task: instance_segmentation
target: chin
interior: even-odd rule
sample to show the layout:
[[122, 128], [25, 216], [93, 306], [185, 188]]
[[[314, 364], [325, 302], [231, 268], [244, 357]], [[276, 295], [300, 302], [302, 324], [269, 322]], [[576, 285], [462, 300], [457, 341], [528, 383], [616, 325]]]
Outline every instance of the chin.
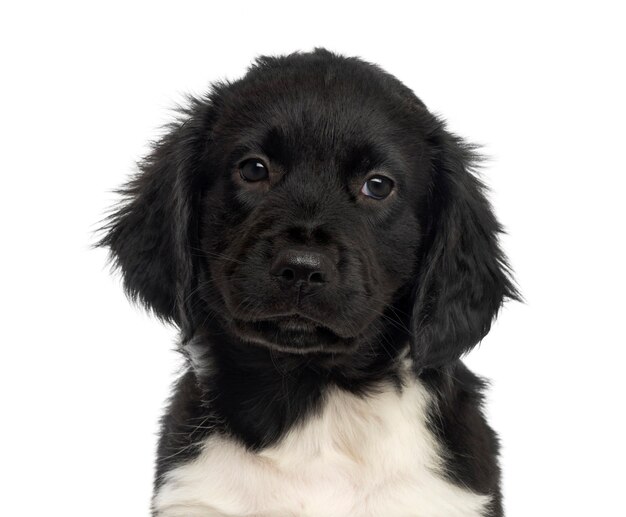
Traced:
[[213, 85], [207, 96], [192, 98], [122, 191], [122, 198], [105, 225], [99, 245], [108, 247], [130, 297], [179, 330], [178, 347], [186, 363], [162, 420], [152, 503], [154, 517], [276, 516], [391, 517], [502, 517], [498, 439], [482, 414], [485, 382], [466, 368], [461, 359], [484, 338], [505, 301], [520, 299], [498, 239], [502, 229], [487, 199], [486, 187], [473, 172], [478, 164], [475, 147], [453, 133], [407, 86], [371, 63], [318, 49], [313, 52], [258, 58], [242, 79]]

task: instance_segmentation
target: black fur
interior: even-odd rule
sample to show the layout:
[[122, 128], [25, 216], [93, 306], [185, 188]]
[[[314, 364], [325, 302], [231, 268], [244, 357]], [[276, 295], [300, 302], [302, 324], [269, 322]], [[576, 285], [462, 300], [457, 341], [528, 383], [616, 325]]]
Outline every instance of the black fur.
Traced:
[[[397, 358], [409, 346], [418, 374], [438, 399], [438, 410], [431, 415], [432, 430], [446, 446], [450, 480], [494, 497], [492, 516], [502, 516], [496, 436], [481, 416], [482, 384], [458, 359], [485, 336], [504, 299], [518, 297], [496, 237], [501, 230], [485, 197], [483, 185], [472, 172], [477, 160], [473, 148], [449, 132], [409, 89], [374, 65], [319, 49], [312, 53], [260, 58], [241, 81], [216, 84], [207, 96], [193, 101], [141, 165], [139, 173], [122, 192], [125, 198], [108, 222], [101, 245], [109, 247], [130, 295], [181, 329], [181, 350], [188, 356], [190, 368], [177, 385], [163, 424], [157, 464], [157, 487], [166, 471], [198, 453], [197, 443], [210, 432], [227, 432], [254, 450], [273, 444], [296, 422], [318, 410], [321, 395], [331, 384], [361, 395], [384, 379], [392, 379], [401, 388]], [[332, 265], [322, 287], [304, 283], [295, 291], [267, 272], [280, 251], [286, 249], [315, 249]], [[394, 180], [394, 192], [385, 200], [373, 200], [359, 192], [368, 172], [378, 171]], [[250, 157], [263, 158], [271, 173], [268, 181], [245, 183], [239, 173], [240, 163]]]

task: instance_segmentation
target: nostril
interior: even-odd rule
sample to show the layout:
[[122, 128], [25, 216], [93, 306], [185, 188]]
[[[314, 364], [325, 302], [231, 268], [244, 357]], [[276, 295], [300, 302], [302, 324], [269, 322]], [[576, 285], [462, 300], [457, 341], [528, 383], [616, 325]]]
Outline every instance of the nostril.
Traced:
[[295, 273], [293, 269], [289, 268], [283, 268], [280, 272], [280, 277], [286, 281], [291, 282], [293, 282], [295, 278]]
[[323, 274], [320, 272], [314, 272], [309, 275], [308, 280], [311, 284], [312, 283], [320, 284], [325, 282]]
[[312, 288], [319, 288], [333, 281], [334, 267], [332, 263], [325, 255], [317, 251], [299, 248], [292, 249], [281, 250], [275, 257], [270, 266], [270, 274], [284, 286], [290, 288], [304, 284]]

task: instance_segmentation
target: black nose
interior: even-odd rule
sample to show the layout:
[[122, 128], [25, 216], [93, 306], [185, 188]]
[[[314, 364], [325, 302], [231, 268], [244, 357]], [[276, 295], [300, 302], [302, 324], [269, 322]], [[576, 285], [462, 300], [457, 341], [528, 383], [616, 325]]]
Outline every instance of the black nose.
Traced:
[[306, 249], [286, 249], [278, 253], [271, 265], [270, 273], [278, 278], [286, 286], [299, 285], [320, 286], [330, 281], [334, 278], [335, 268], [333, 263], [327, 256], [322, 253]]

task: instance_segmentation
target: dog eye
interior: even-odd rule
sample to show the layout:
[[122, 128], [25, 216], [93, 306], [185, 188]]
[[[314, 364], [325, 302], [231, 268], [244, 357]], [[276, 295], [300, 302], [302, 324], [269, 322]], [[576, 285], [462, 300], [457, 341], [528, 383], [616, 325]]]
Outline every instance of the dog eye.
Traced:
[[379, 200], [386, 198], [392, 191], [394, 184], [392, 180], [383, 176], [373, 176], [366, 181], [361, 189], [361, 193], [369, 197]]
[[259, 159], [253, 157], [242, 162], [239, 168], [242, 179], [249, 182], [255, 182], [267, 179], [269, 176], [269, 172], [267, 166]]

